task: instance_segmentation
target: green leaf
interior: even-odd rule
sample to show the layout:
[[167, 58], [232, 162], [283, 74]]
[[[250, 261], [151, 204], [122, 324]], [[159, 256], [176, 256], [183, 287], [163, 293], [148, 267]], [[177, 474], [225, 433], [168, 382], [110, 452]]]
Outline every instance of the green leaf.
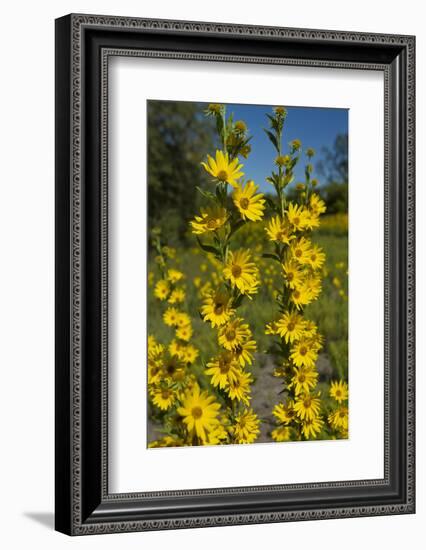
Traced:
[[230, 132], [232, 131], [233, 123], [233, 113], [231, 113], [228, 118], [227, 122], [227, 126], [228, 132]]
[[222, 141], [223, 141], [223, 130], [224, 128], [223, 123], [223, 119], [222, 114], [217, 114], [216, 117], [216, 126], [218, 135], [220, 136]]
[[214, 254], [215, 256], [219, 256], [220, 254], [219, 250], [215, 247], [202, 243], [198, 236], [196, 236], [197, 241], [200, 247], [206, 252]]
[[240, 294], [237, 298], [233, 300], [233, 306], [234, 308], [238, 308], [242, 303], [245, 296], [244, 294]]
[[279, 256], [275, 254], [271, 253], [263, 253], [262, 256], [263, 258], [267, 258], [272, 259], [280, 263], [281, 263]]
[[275, 117], [267, 113], [266, 114], [270, 122], [272, 128], [277, 129], [277, 121]]
[[245, 225], [245, 220], [241, 219], [242, 220], [238, 220], [235, 224], [232, 225], [231, 230], [228, 236], [228, 240], [230, 239], [232, 235], [236, 233], [239, 229]]
[[276, 212], [279, 212], [279, 209], [274, 200], [269, 197], [265, 196], [264, 198], [267, 204], [270, 208]]
[[211, 192], [210, 191], [206, 191], [202, 189], [198, 186], [196, 186], [197, 191], [203, 196], [208, 199], [210, 200], [214, 200], [215, 202], [216, 198], [215, 195]]
[[290, 165], [292, 169], [293, 169], [298, 162], [300, 158], [301, 157], [297, 156], [295, 157], [290, 161]]
[[270, 130], [264, 129], [264, 130], [268, 137], [271, 142], [277, 151], [278, 152], [279, 152], [279, 148], [277, 139], [276, 137]]
[[223, 183], [218, 183], [215, 190], [216, 196], [217, 201], [222, 205], [226, 196], [226, 192], [224, 192], [224, 187]]
[[275, 247], [275, 253], [281, 260], [281, 248], [279, 243], [277, 242], [274, 243]]

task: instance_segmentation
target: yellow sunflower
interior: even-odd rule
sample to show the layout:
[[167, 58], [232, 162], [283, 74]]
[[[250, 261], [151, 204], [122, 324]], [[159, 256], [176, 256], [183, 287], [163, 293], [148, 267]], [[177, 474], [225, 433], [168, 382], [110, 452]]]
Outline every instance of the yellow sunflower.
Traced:
[[332, 381], [329, 392], [330, 396], [340, 403], [347, 400], [349, 395], [348, 390], [348, 385], [345, 381], [342, 380], [338, 381]]
[[246, 363], [249, 365], [251, 365], [253, 361], [253, 354], [257, 348], [256, 342], [253, 340], [247, 340], [240, 344], [235, 348], [234, 353], [238, 360], [240, 365], [244, 367]]
[[291, 255], [295, 260], [301, 264], [305, 264], [309, 263], [309, 255], [311, 244], [309, 240], [302, 236], [299, 240], [291, 242], [290, 251]]
[[281, 442], [290, 441], [291, 437], [291, 430], [292, 429], [287, 426], [279, 426], [278, 428], [274, 429], [271, 433], [273, 440], [277, 442]]
[[285, 404], [280, 403], [276, 405], [273, 410], [273, 414], [281, 424], [288, 424], [294, 420], [296, 413], [294, 407], [294, 401], [289, 398]]
[[153, 335], [149, 335], [148, 338], [148, 358], [154, 360], [155, 360], [161, 357], [161, 356], [164, 351], [164, 346], [156, 341], [155, 337]]
[[167, 410], [173, 406], [176, 397], [172, 389], [168, 388], [163, 388], [159, 387], [152, 390], [152, 400], [154, 404], [162, 410]]
[[235, 381], [240, 373], [240, 369], [239, 364], [235, 357], [231, 352], [225, 351], [210, 361], [207, 365], [206, 374], [211, 376], [211, 382], [213, 386], [223, 389], [229, 385], [230, 381]]
[[159, 299], [163, 301], [166, 300], [169, 294], [170, 290], [170, 285], [168, 281], [161, 279], [156, 283], [154, 291], [154, 295]]
[[228, 322], [235, 310], [230, 307], [230, 297], [225, 291], [216, 290], [215, 292], [211, 292], [205, 299], [201, 308], [201, 313], [204, 321], [210, 321], [213, 328], [217, 326], [221, 326]]
[[306, 227], [307, 216], [307, 212], [303, 206], [299, 206], [294, 204], [290, 202], [287, 209], [286, 214], [288, 221], [293, 227], [296, 230], [303, 231]]
[[310, 304], [313, 300], [313, 296], [309, 289], [305, 286], [306, 287], [299, 287], [293, 290], [291, 294], [290, 298], [294, 305], [299, 309], [306, 305]]
[[324, 263], [326, 258], [325, 254], [321, 248], [317, 245], [313, 245], [308, 254], [308, 260], [307, 260], [310, 266], [314, 269], [321, 269]]
[[240, 213], [243, 220], [247, 219], [254, 222], [261, 220], [264, 214], [265, 204], [262, 193], [256, 194], [258, 188], [251, 179], [243, 186], [239, 184], [236, 185], [233, 195], [233, 201]]
[[148, 383], [151, 384], [155, 384], [159, 382], [160, 382], [161, 378], [162, 371], [161, 364], [159, 361], [148, 360]]
[[319, 397], [311, 394], [302, 394], [296, 399], [294, 407], [296, 413], [299, 418], [303, 421], [307, 421], [311, 420], [315, 418], [319, 415], [321, 404]]
[[208, 441], [209, 434], [219, 423], [217, 417], [219, 412], [220, 406], [215, 400], [214, 396], [209, 395], [207, 391], [201, 392], [198, 384], [195, 384], [192, 389], [185, 394], [183, 401], [182, 406], [177, 409], [178, 414], [183, 418], [183, 421], [187, 428], [191, 437], [196, 436], [200, 442], [204, 443]]
[[321, 276], [317, 273], [308, 273], [305, 278], [302, 285], [297, 289], [304, 293], [310, 298], [308, 303], [318, 298], [321, 292], [322, 286]]
[[231, 161], [230, 162], [228, 152], [224, 153], [223, 151], [217, 150], [214, 160], [209, 154], [207, 163], [203, 162], [201, 163], [205, 170], [216, 179], [223, 183], [228, 182], [231, 186], [236, 187], [238, 181], [244, 174], [241, 170], [243, 165], [239, 163], [238, 157]]
[[276, 216], [271, 218], [268, 224], [265, 228], [268, 238], [272, 241], [278, 242], [289, 245], [291, 240], [295, 239], [295, 235], [292, 235], [293, 227], [285, 220], [281, 220], [280, 216]]
[[235, 417], [235, 421], [232, 426], [231, 431], [237, 444], [247, 444], [252, 443], [256, 440], [260, 433], [259, 425], [260, 421], [252, 409], [248, 409], [240, 413]]
[[294, 364], [298, 367], [304, 367], [313, 368], [315, 364], [318, 354], [316, 346], [313, 343], [311, 339], [302, 339], [295, 343], [291, 349], [290, 357]]
[[228, 438], [228, 433], [223, 425], [217, 423], [211, 430], [208, 435], [208, 440], [204, 443], [207, 445], [213, 445], [224, 444]]
[[241, 294], [252, 294], [257, 292], [259, 284], [258, 277], [258, 270], [255, 264], [251, 260], [251, 255], [249, 250], [239, 250], [235, 252], [229, 251], [228, 259], [223, 270], [224, 278], [230, 281], [232, 286], [238, 288]]
[[194, 363], [197, 358], [199, 354], [199, 352], [197, 348], [192, 345], [186, 345], [181, 352], [180, 358], [187, 363], [191, 363], [190, 364]]
[[169, 382], [173, 381], [182, 380], [185, 374], [185, 365], [180, 358], [174, 355], [165, 354], [163, 358], [162, 364], [162, 368], [164, 376]]
[[248, 324], [243, 323], [243, 319], [237, 318], [232, 320], [218, 330], [218, 341], [221, 346], [228, 350], [233, 351], [241, 344], [251, 336], [251, 332]]
[[167, 308], [163, 315], [163, 319], [164, 323], [168, 326], [176, 326], [179, 314], [179, 312], [176, 308], [172, 307], [168, 307], [170, 308]]
[[310, 197], [309, 204], [310, 209], [314, 214], [319, 215], [325, 212], [326, 211], [326, 207], [325, 203], [317, 194], [313, 193]]
[[181, 288], [177, 288], [172, 291], [168, 300], [168, 303], [172, 304], [181, 303], [185, 300], [185, 295], [186, 297], [185, 291]]
[[318, 328], [314, 322], [310, 320], [305, 320], [305, 325], [304, 332], [305, 336], [312, 337], [313, 337], [317, 334]]
[[300, 367], [295, 367], [293, 376], [289, 385], [287, 386], [290, 388], [294, 387], [294, 392], [296, 396], [302, 393], [308, 393], [316, 386], [318, 377], [318, 372], [311, 368], [302, 366]]
[[292, 259], [285, 261], [282, 267], [284, 274], [284, 278], [287, 286], [291, 289], [295, 289], [301, 286], [303, 279], [303, 272], [300, 267], [300, 264]]
[[342, 431], [346, 432], [348, 429], [348, 425], [349, 421], [348, 416], [348, 408], [345, 406], [341, 406], [337, 409], [328, 416], [328, 421], [331, 426], [338, 431]]
[[316, 439], [317, 435], [321, 430], [323, 426], [324, 422], [320, 417], [313, 417], [302, 422], [302, 433], [306, 439]]
[[192, 229], [192, 233], [198, 235], [217, 230], [223, 226], [227, 222], [228, 216], [226, 209], [215, 205], [214, 207], [200, 208], [200, 215], [195, 217], [190, 223]]
[[235, 379], [229, 381], [229, 385], [225, 389], [231, 399], [243, 402], [244, 404], [249, 405], [250, 395], [250, 384], [252, 383], [252, 379], [251, 374], [246, 372], [240, 371]]
[[300, 314], [293, 312], [286, 312], [281, 319], [276, 322], [276, 334], [278, 334], [284, 339], [286, 343], [292, 343], [302, 337], [304, 333], [305, 326], [305, 322], [303, 318]]
[[189, 324], [182, 327], [176, 329], [176, 337], [180, 339], [185, 341], [189, 341], [191, 339], [193, 332], [192, 326]]
[[174, 355], [176, 356], [180, 359], [182, 359], [186, 348], [188, 344], [186, 342], [182, 342], [175, 339], [173, 339], [170, 343], [168, 347], [169, 352], [172, 356]]
[[268, 335], [276, 335], [278, 330], [277, 325], [277, 321], [272, 321], [272, 322], [266, 325], [265, 328], [265, 334]]
[[306, 229], [313, 230], [311, 229], [318, 228], [320, 225], [319, 215], [315, 214], [312, 210], [306, 210], [305, 213], [305, 225]]
[[190, 324], [191, 324], [191, 320], [188, 314], [184, 312], [179, 312], [177, 316], [176, 325], [177, 327], [181, 328]]
[[184, 277], [183, 273], [175, 269], [171, 268], [172, 269], [168, 269], [167, 274], [167, 279], [173, 284], [177, 282], [183, 278]]

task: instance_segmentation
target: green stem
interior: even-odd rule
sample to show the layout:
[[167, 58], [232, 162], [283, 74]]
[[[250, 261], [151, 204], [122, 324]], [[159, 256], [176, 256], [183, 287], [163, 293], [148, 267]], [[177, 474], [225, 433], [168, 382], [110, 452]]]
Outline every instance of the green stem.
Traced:
[[223, 149], [226, 153], [227, 149], [226, 147], [227, 137], [226, 118], [226, 106], [224, 106], [222, 111], [223, 137]]

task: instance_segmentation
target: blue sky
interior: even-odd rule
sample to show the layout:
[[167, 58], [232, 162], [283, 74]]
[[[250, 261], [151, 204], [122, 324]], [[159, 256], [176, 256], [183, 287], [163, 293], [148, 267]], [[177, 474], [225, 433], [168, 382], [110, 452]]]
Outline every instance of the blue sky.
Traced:
[[[332, 147], [337, 134], [348, 132], [348, 109], [300, 107], [287, 107], [287, 116], [284, 127], [283, 140], [283, 153], [288, 152], [288, 143], [296, 138], [301, 140], [303, 150], [309, 147], [315, 148], [316, 154], [313, 160], [314, 166], [322, 158], [322, 147]], [[269, 123], [265, 113], [271, 113], [273, 109], [269, 106], [255, 105], [227, 104], [227, 114], [234, 113], [234, 120], [244, 120], [252, 137], [251, 143], [252, 151], [247, 160], [243, 158], [245, 177], [254, 180], [260, 187], [262, 191], [272, 191], [271, 185], [264, 181], [271, 172], [276, 154], [274, 148], [263, 130]], [[299, 162], [295, 172], [295, 181], [304, 181], [305, 155], [303, 161]], [[314, 170], [313, 178], [317, 175]]]

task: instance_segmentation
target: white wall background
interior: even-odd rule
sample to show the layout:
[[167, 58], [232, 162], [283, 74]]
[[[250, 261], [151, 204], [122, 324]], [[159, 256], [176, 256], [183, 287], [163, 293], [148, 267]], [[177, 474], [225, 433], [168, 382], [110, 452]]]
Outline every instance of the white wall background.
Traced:
[[127, 0], [104, 0], [33, 2], [26, 1], [4, 4], [2, 12], [0, 131], [1, 152], [0, 239], [1, 260], [0, 279], [0, 348], [1, 358], [0, 399], [0, 544], [7, 549], [30, 548], [59, 549], [71, 546], [81, 548], [133, 548], [148, 547], [181, 549], [231, 547], [235, 544], [250, 550], [261, 547], [300, 547], [322, 549], [358, 549], [360, 542], [392, 550], [425, 538], [423, 527], [426, 519], [425, 452], [425, 402], [422, 398], [426, 380], [423, 366], [425, 354], [425, 248], [423, 238], [426, 228], [422, 212], [425, 205], [425, 103], [418, 100], [417, 113], [418, 189], [417, 193], [418, 217], [418, 368], [418, 515], [193, 530], [153, 533], [100, 536], [71, 539], [53, 531], [53, 422], [54, 247], [53, 178], [54, 117], [54, 18], [70, 12], [78, 12], [334, 29], [413, 34], [417, 34], [417, 98], [426, 96], [426, 33], [421, 2], [389, 0], [385, 2], [317, 0], [305, 0], [301, 3], [270, 0], [249, 3], [245, 0], [186, 1], [162, 0], [146, 3]]

